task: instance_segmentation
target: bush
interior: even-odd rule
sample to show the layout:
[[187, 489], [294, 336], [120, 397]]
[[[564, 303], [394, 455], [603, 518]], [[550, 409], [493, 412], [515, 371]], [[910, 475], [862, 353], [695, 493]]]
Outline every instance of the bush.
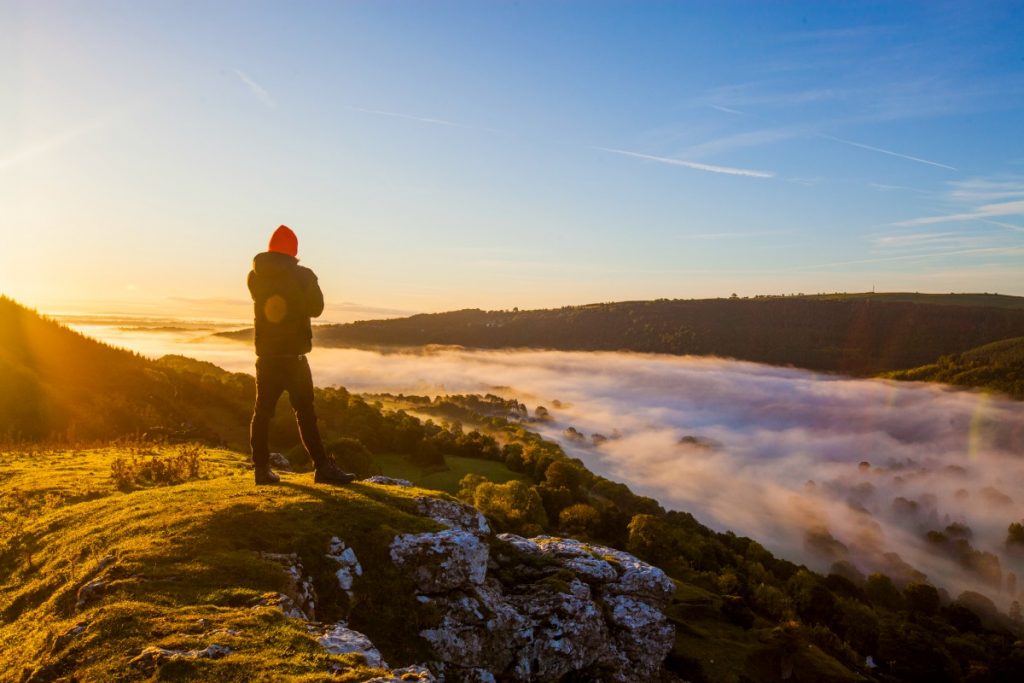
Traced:
[[601, 517], [597, 510], [587, 503], [578, 503], [569, 506], [562, 510], [559, 516], [560, 526], [569, 533], [575, 535], [592, 535], [599, 526], [601, 521]]
[[197, 444], [182, 444], [174, 455], [159, 455], [141, 456], [133, 454], [129, 457], [119, 456], [111, 463], [111, 477], [116, 487], [124, 492], [142, 486], [163, 486], [180, 484], [186, 481], [200, 478], [203, 470], [202, 458], [206, 453], [205, 449]]
[[324, 442], [325, 450], [334, 457], [335, 461], [341, 469], [353, 473], [360, 478], [372, 476], [381, 472], [379, 465], [373, 458], [370, 452], [362, 442], [353, 438], [343, 437]]
[[527, 535], [547, 525], [547, 518], [539, 495], [535, 489], [516, 479], [503, 484], [483, 483], [476, 487], [474, 494], [474, 505], [488, 517], [494, 521], [499, 530], [521, 533]]

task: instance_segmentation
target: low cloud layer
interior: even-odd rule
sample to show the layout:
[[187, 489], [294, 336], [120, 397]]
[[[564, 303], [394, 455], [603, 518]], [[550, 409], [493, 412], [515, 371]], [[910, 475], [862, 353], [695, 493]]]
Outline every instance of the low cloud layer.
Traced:
[[[915, 570], [954, 593], [968, 588], [986, 593], [1005, 610], [1015, 591], [1010, 574], [1024, 571], [1024, 555], [1006, 549], [1007, 525], [1024, 519], [1024, 404], [931, 385], [851, 379], [721, 359], [615, 353], [431, 350], [416, 354], [318, 348], [310, 358], [320, 385], [341, 384], [354, 391], [384, 391], [425, 394], [493, 392], [548, 408], [556, 419], [541, 428], [595, 471], [656, 499], [668, 508], [686, 510], [711, 527], [750, 536], [785, 557], [825, 571], [835, 561], [848, 561], [863, 573], [881, 570], [909, 580]], [[201, 345], [176, 350], [209, 359], [233, 370], [252, 371], [251, 349], [242, 345]], [[566, 439], [561, 432], [571, 426], [587, 435], [617, 436], [597, 445]]]

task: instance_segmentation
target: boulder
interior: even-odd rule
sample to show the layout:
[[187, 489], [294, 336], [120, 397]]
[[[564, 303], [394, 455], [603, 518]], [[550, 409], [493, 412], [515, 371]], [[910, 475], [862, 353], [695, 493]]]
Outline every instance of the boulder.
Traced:
[[390, 547], [390, 558], [399, 567], [405, 569], [416, 585], [419, 592], [425, 594], [437, 594], [481, 584], [486, 576], [488, 557], [488, 546], [472, 533], [455, 528], [443, 531], [417, 534], [404, 534], [394, 537]]
[[450, 528], [459, 529], [483, 536], [489, 535], [491, 531], [489, 525], [482, 513], [472, 506], [460, 502], [431, 497], [418, 497], [416, 501], [419, 514], [426, 516]]
[[366, 661], [366, 665], [372, 668], [388, 668], [379, 651], [367, 637], [361, 633], [348, 628], [342, 621], [326, 628], [318, 639], [319, 644], [329, 653], [337, 655], [355, 653], [362, 654]]

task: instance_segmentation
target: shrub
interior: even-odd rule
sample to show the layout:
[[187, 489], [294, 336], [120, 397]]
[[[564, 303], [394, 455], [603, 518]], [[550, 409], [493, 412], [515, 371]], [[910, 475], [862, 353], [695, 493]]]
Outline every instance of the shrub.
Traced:
[[496, 526], [503, 531], [520, 532], [524, 534], [534, 533], [547, 524], [547, 518], [539, 495], [535, 489], [516, 479], [503, 484], [483, 483], [476, 487], [474, 495], [474, 505], [495, 522]]
[[343, 437], [326, 441], [324, 445], [326, 452], [332, 455], [335, 461], [341, 469], [353, 473], [358, 477], [362, 478], [379, 474], [381, 470], [379, 466], [372, 456], [370, 452], [362, 442], [353, 438]]
[[206, 453], [205, 449], [197, 444], [182, 444], [174, 454], [170, 455], [155, 454], [147, 456], [133, 454], [128, 457], [118, 455], [111, 465], [111, 476], [116, 487], [124, 492], [140, 486], [164, 486], [180, 484], [186, 481], [200, 478], [203, 470], [202, 458]]
[[560, 512], [559, 521], [562, 528], [572, 534], [592, 535], [599, 526], [601, 521], [600, 515], [596, 509], [587, 503], [577, 503], [567, 507]]

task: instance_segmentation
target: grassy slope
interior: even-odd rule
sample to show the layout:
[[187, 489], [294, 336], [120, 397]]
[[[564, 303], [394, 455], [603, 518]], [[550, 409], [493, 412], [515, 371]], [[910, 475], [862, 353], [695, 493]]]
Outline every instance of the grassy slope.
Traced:
[[[34, 671], [38, 681], [52, 681], [71, 673], [82, 681], [184, 680], [195, 681], [363, 681], [382, 673], [364, 666], [360, 657], [326, 655], [302, 623], [256, 603], [266, 594], [285, 590], [286, 578], [280, 565], [258, 558], [257, 551], [298, 553], [319, 594], [319, 620], [327, 623], [347, 617], [352, 628], [365, 632], [394, 666], [424, 661], [413, 588], [392, 566], [387, 549], [394, 534], [438, 529], [434, 523], [411, 513], [414, 496], [438, 495], [425, 490], [357, 484], [341, 489], [313, 484], [311, 475], [285, 475], [282, 487], [254, 488], [245, 455], [217, 449], [204, 454], [204, 479], [173, 486], [117, 491], [109, 477], [113, 459], [139, 453], [139, 448], [114, 447], [82, 451], [45, 450], [0, 452], [0, 674], [0, 680], [17, 680]], [[667, 612], [679, 631], [673, 655], [697, 662], [711, 681], [772, 680], [777, 676], [777, 629], [766, 624], [747, 630], [733, 625], [722, 615], [720, 598], [692, 585], [678, 583], [678, 596]], [[222, 659], [164, 664], [153, 677], [129, 665], [131, 658], [150, 644], [170, 649], [202, 649], [211, 644], [230, 646], [232, 653]], [[353, 603], [338, 589], [332, 572], [337, 568], [322, 555], [330, 536], [338, 535], [356, 551], [365, 573], [355, 581]], [[792, 655], [796, 666], [816, 679], [842, 682], [861, 680], [819, 650], [805, 645]], [[79, 588], [98, 577], [111, 583], [101, 598], [80, 610], [74, 608]], [[85, 630], [70, 640], [60, 638], [80, 623]], [[339, 676], [328, 673], [332, 662], [345, 668]], [[100, 570], [100, 559], [113, 555], [112, 565]]]
[[[264, 593], [284, 589], [285, 577], [280, 566], [257, 557], [256, 551], [297, 552], [315, 580], [323, 607], [318, 617], [327, 622], [349, 616], [351, 626], [368, 634], [396, 666], [420, 659], [411, 602], [413, 591], [394, 570], [386, 552], [396, 532], [419, 532], [438, 528], [433, 522], [409, 513], [412, 496], [431, 495], [422, 490], [359, 484], [340, 489], [313, 484], [310, 475], [284, 475], [284, 486], [256, 489], [243, 456], [224, 450], [207, 454], [209, 479], [124, 493], [114, 489], [109, 477], [111, 460], [125, 451], [103, 449], [81, 452], [7, 452], [0, 454], [3, 517], [0, 530], [0, 680], [18, 680], [25, 671], [41, 668], [45, 681], [71, 671], [82, 680], [142, 680], [147, 677], [128, 666], [129, 659], [147, 645], [200, 650], [213, 642], [233, 648], [227, 658], [166, 666], [160, 675], [178, 679], [220, 681], [283, 680], [340, 680], [326, 675], [329, 659], [352, 667], [343, 680], [364, 680], [374, 674], [351, 658], [326, 656], [300, 622], [287, 619], [274, 609], [253, 606]], [[322, 556], [329, 539], [336, 534], [353, 547], [366, 571], [356, 582], [356, 604], [349, 605], [333, 579], [331, 563]], [[99, 576], [112, 582], [105, 596], [78, 613], [74, 608], [79, 587]], [[80, 621], [88, 624], [84, 632], [66, 644], [56, 639]], [[237, 629], [239, 635], [202, 635], [216, 629]], [[100, 572], [99, 560], [111, 554], [115, 563]]]
[[501, 484], [514, 479], [525, 480], [523, 475], [513, 472], [500, 462], [446, 455], [445, 460], [449, 469], [443, 470], [425, 470], [409, 461], [407, 457], [400, 455], [389, 454], [374, 456], [385, 476], [406, 479], [421, 487], [443, 491], [454, 495], [458, 493], [459, 482], [466, 474], [473, 473], [480, 474], [493, 482]]

